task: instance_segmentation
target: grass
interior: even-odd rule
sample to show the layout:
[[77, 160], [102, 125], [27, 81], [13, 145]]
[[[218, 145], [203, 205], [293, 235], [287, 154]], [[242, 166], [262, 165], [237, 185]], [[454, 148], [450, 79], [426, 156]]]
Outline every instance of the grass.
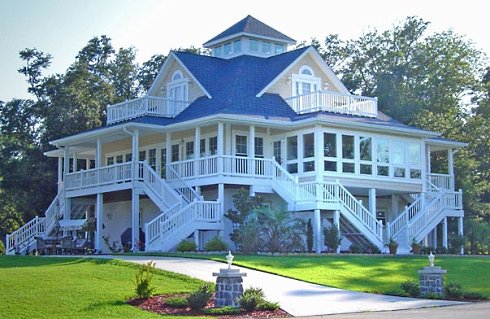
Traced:
[[[13, 319], [18, 318], [161, 318], [161, 316], [137, 308], [124, 303], [135, 295], [133, 281], [139, 265], [115, 260], [88, 259], [76, 258], [53, 258], [18, 256], [0, 256], [0, 317]], [[195, 290], [201, 285], [202, 281], [173, 273], [157, 270], [154, 279], [157, 294], [178, 293], [185, 293]]]
[[[421, 269], [429, 263], [426, 256], [370, 256], [334, 255], [312, 256], [278, 256], [236, 255], [233, 264], [322, 285], [363, 292], [390, 294], [401, 294], [400, 284], [407, 279], [418, 280], [417, 270]], [[452, 282], [459, 283], [465, 291], [476, 292], [490, 297], [490, 258], [486, 257], [474, 257], [442, 256], [436, 258], [436, 265], [447, 269], [446, 282]], [[179, 257], [206, 258], [225, 262], [225, 256], [192, 254], [183, 254]]]

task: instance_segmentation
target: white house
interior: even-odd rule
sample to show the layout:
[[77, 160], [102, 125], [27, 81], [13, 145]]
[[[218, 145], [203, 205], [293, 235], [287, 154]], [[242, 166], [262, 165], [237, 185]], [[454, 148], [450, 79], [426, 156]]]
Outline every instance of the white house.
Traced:
[[[36, 236], [49, 235], [55, 228], [67, 233], [81, 228], [87, 218], [96, 217], [95, 249], [107, 253], [108, 248], [103, 238], [121, 245], [121, 235], [129, 230], [133, 249], [144, 239], [146, 251], [170, 251], [183, 239], [192, 237], [200, 248], [210, 238], [218, 234], [228, 242], [232, 225], [223, 215], [232, 205], [232, 196], [241, 186], [249, 189], [251, 195], [260, 194], [274, 209], [285, 209], [299, 217], [313, 220], [316, 253], [323, 250], [322, 227], [333, 222], [345, 236], [341, 249], [347, 249], [351, 243], [377, 245], [381, 250], [390, 237], [396, 239], [402, 252], [409, 252], [412, 240], [436, 247], [438, 238], [442, 238], [442, 245], [447, 247], [448, 217], [457, 217], [459, 234], [463, 232], [462, 190], [454, 190], [453, 152], [466, 144], [441, 138], [436, 133], [405, 125], [378, 111], [376, 98], [351, 95], [313, 47], [287, 50], [295, 41], [252, 17], [248, 16], [204, 44], [212, 52], [211, 56], [177, 52], [170, 53], [149, 91], [143, 97], [107, 107], [107, 125], [50, 142], [56, 149], [45, 154], [58, 159], [58, 194], [43, 217], [37, 217], [9, 236], [7, 242], [8, 253], [30, 249]], [[448, 159], [447, 172], [431, 173], [431, 152], [446, 152]]]

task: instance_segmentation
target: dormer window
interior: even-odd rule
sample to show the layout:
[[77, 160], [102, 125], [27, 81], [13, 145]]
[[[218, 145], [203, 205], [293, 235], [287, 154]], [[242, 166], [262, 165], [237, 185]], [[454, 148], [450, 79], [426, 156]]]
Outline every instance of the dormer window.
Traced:
[[183, 75], [182, 71], [177, 70], [172, 74], [172, 79], [167, 85], [167, 95], [168, 99], [176, 101], [187, 101], [188, 97], [188, 88], [187, 79]]
[[241, 51], [241, 40], [238, 40], [233, 42], [233, 51], [236, 55], [236, 53], [240, 53]]
[[232, 51], [232, 48], [231, 43], [226, 43], [225, 45], [224, 43], [223, 50], [224, 56], [227, 56], [231, 55]]
[[257, 52], [259, 48], [259, 45], [258, 40], [253, 39], [249, 39], [248, 41], [249, 45], [249, 50], [252, 52]]
[[321, 86], [321, 79], [315, 76], [312, 68], [304, 64], [299, 70], [298, 74], [292, 74], [292, 96], [296, 96], [308, 94], [320, 90]]
[[269, 42], [262, 42], [262, 53], [268, 55], [271, 53], [271, 43]]

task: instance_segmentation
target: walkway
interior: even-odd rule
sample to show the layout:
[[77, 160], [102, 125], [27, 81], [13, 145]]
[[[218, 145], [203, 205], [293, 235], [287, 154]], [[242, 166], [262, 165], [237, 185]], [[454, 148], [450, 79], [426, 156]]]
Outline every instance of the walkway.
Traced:
[[[309, 316], [378, 311], [388, 311], [463, 304], [459, 302], [437, 300], [419, 299], [354, 292], [318, 285], [240, 267], [235, 267], [248, 274], [244, 279], [244, 288], [251, 287], [262, 287], [268, 300], [278, 302], [283, 309], [294, 316]], [[186, 258], [168, 257], [124, 256], [117, 256], [113, 258], [144, 264], [151, 260], [155, 262], [157, 268], [183, 274], [203, 280], [215, 282], [215, 278], [211, 274], [226, 266], [226, 264], [213, 261]]]

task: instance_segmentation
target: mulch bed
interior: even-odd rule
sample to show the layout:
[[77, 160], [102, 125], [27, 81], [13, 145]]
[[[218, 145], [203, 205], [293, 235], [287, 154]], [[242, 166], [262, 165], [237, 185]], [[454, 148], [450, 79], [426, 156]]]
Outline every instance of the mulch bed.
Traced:
[[[280, 308], [274, 311], [260, 311], [246, 312], [242, 310], [239, 314], [233, 315], [226, 315], [220, 316], [203, 314], [201, 311], [193, 310], [189, 307], [185, 308], [176, 308], [168, 306], [165, 302], [166, 298], [177, 297], [185, 297], [185, 295], [158, 295], [146, 299], [144, 298], [137, 298], [129, 300], [128, 304], [139, 308], [145, 310], [164, 315], [200, 316], [216, 317], [222, 319], [260, 318], [278, 318], [293, 317], [288, 313]], [[214, 301], [210, 300], [205, 308], [210, 308], [214, 307]]]

